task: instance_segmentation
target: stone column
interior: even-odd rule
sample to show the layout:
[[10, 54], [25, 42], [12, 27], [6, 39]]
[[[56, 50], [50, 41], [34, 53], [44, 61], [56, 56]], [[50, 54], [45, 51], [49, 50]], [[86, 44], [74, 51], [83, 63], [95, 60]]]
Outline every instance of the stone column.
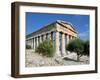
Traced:
[[38, 46], [40, 42], [40, 36], [38, 36]]
[[70, 40], [72, 40], [72, 36], [70, 36]]
[[48, 33], [48, 37], [51, 41], [51, 33]]
[[56, 49], [55, 48], [56, 52], [55, 56], [61, 56], [59, 49], [59, 43], [60, 45], [59, 40], [59, 32], [57, 30], [56, 35], [56, 39], [55, 43]]
[[69, 35], [67, 33], [67, 45], [69, 42]]
[[44, 33], [42, 36], [42, 41], [44, 41]]
[[36, 46], [35, 44], [36, 44], [35, 40], [35, 36], [34, 39], [34, 51]]
[[33, 39], [30, 39], [30, 45], [32, 49], [33, 47]]
[[42, 40], [46, 40], [46, 35], [45, 33], [43, 37], [44, 39]]
[[63, 57], [66, 56], [66, 52], [65, 49], [66, 51], [65, 46], [65, 34], [62, 34], [62, 55]]
[[38, 35], [37, 37], [37, 47], [38, 45]]
[[67, 44], [67, 34], [65, 34], [65, 48]]
[[42, 36], [40, 36], [40, 44], [42, 41]]
[[43, 35], [41, 35], [41, 40], [43, 43]]

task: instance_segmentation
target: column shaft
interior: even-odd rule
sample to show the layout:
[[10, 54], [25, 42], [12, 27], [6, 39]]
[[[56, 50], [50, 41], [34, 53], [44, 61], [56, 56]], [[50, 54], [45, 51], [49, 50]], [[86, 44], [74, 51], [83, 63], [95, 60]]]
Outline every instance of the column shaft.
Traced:
[[33, 39], [31, 39], [31, 48], [33, 48]]
[[40, 44], [42, 41], [42, 36], [40, 36]]
[[35, 40], [35, 36], [34, 39], [34, 51], [36, 46], [35, 44], [36, 44]]
[[71, 41], [73, 39], [72, 35], [71, 37]]
[[65, 44], [65, 34], [62, 34], [62, 55], [65, 56], [66, 55]]
[[48, 37], [51, 41], [51, 33], [50, 34], [49, 32]]
[[37, 48], [38, 46], [38, 36], [37, 38]]
[[61, 56], [59, 49], [59, 32], [56, 32], [56, 46], [55, 44], [56, 48], [56, 52], [55, 56]]
[[69, 42], [69, 35], [67, 35], [67, 45]]
[[43, 37], [44, 39], [42, 40], [46, 40], [46, 35], [45, 33]]

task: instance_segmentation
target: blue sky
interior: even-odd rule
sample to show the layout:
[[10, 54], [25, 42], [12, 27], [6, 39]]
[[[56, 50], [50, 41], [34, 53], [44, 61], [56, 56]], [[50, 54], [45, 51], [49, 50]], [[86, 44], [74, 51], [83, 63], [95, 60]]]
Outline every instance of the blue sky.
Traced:
[[51, 14], [47, 13], [40, 13], [26, 12], [26, 34], [27, 34], [31, 33], [39, 29], [45, 25], [49, 23], [51, 23], [57, 20], [61, 20], [66, 21], [72, 23], [75, 29], [78, 33], [78, 35], [81, 39], [85, 40], [89, 39], [89, 15], [82, 15], [68, 14], [53, 14], [49, 13]]

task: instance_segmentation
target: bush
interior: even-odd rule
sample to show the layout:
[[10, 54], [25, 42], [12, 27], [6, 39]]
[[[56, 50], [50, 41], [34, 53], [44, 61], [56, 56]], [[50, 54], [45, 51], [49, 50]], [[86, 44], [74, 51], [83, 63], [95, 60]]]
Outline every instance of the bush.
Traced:
[[53, 54], [54, 51], [53, 46], [53, 42], [50, 40], [47, 40], [43, 41], [43, 42], [39, 44], [35, 51], [35, 52], [39, 52], [38, 53], [48, 57], [53, 57], [54, 52]]
[[75, 40], [70, 41], [68, 45], [66, 46], [66, 50], [70, 51], [71, 52], [76, 52], [77, 54], [77, 61], [79, 61], [81, 56], [84, 55], [88, 55], [89, 53], [89, 47], [87, 46], [89, 46], [88, 42], [84, 42], [84, 41], [79, 39], [75, 39]]
[[90, 56], [89, 55], [89, 41], [85, 41], [84, 44], [84, 52], [83, 50], [84, 55]]
[[31, 46], [30, 45], [26, 45], [26, 49], [31, 49]]

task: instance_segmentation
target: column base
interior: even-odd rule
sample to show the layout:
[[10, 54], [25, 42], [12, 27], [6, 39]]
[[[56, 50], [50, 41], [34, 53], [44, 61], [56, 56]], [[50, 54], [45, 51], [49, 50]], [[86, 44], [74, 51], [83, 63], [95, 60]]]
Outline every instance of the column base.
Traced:
[[62, 57], [68, 56], [67, 55], [65, 51], [63, 54], [62, 52]]
[[59, 52], [55, 52], [54, 58], [55, 57], [61, 57], [61, 53]]

